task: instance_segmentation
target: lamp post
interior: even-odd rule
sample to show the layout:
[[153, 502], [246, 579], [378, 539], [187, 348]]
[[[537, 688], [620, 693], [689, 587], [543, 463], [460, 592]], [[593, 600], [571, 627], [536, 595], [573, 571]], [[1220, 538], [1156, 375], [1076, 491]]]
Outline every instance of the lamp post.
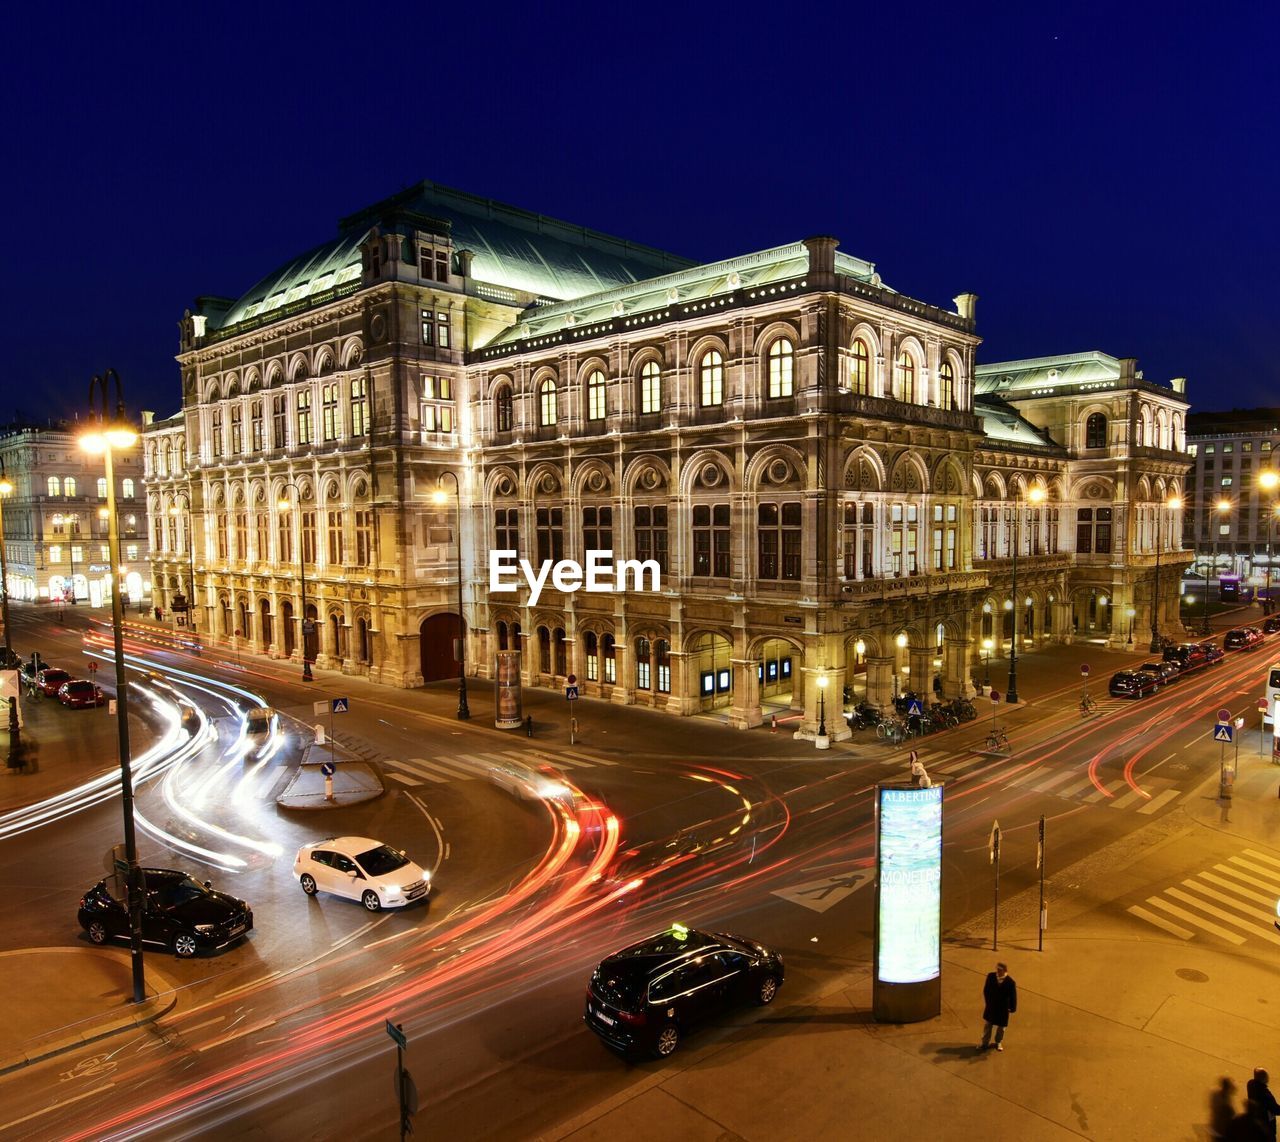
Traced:
[[[9, 594], [7, 572], [7, 555], [3, 508], [4, 501], [14, 490], [14, 486], [5, 474], [3, 461], [0, 457], [0, 609], [0, 619], [4, 626], [4, 668], [8, 669], [13, 661], [9, 606]], [[21, 749], [20, 730], [18, 714], [18, 699], [15, 694], [8, 699], [9, 756], [11, 764], [18, 764], [17, 756]]]
[[[115, 506], [113, 450], [131, 447], [137, 440], [137, 433], [125, 418], [121, 381], [115, 369], [108, 369], [103, 375], [92, 377], [89, 390], [91, 417], [97, 424], [80, 438], [81, 447], [90, 454], [103, 455], [106, 481], [109, 560], [113, 570], [112, 607], [119, 759], [121, 783], [133, 991], [133, 1001], [140, 1004], [145, 998], [145, 986], [142, 937], [143, 886], [138, 861], [134, 824], [133, 795], [128, 719], [128, 684], [122, 638], [123, 604], [119, 581], [119, 538]], [[116, 395], [115, 416], [109, 413], [109, 387], [113, 383]], [[95, 408], [95, 398], [100, 391], [101, 409]]]
[[991, 652], [994, 646], [994, 640], [991, 638], [985, 638], [981, 641], [984, 653], [984, 689], [989, 689], [991, 683], [990, 678], [989, 665]]
[[[1212, 564], [1206, 562], [1205, 577], [1205, 586], [1203, 604], [1203, 614], [1200, 632], [1201, 636], [1207, 636], [1210, 632], [1210, 628], [1208, 612], [1210, 572], [1211, 566], [1216, 570], [1218, 524], [1215, 520], [1213, 524], [1212, 551]], [[1219, 499], [1214, 506], [1220, 516], [1231, 510], [1232, 504], [1227, 499]], [[1260, 484], [1267, 473], [1260, 473], [1259, 479]]]
[[[895, 704], [899, 694], [899, 683], [898, 679], [899, 669], [899, 664], [895, 655], [893, 672], [894, 692]], [[905, 632], [900, 632], [895, 638], [895, 643], [899, 651], [905, 648], [908, 642], [908, 638]]]
[[[300, 612], [299, 616], [301, 643], [302, 681], [309, 682], [314, 680], [308, 655], [307, 636], [315, 631], [315, 623], [307, 617], [305, 577], [305, 551], [302, 503], [302, 491], [295, 482], [287, 481], [280, 486], [293, 489], [298, 503], [298, 552], [300, 591]], [[289, 511], [292, 506], [287, 498], [282, 496], [278, 501], [279, 511]]]
[[[1267, 559], [1266, 592], [1264, 603], [1264, 614], [1270, 614], [1273, 608], [1271, 596], [1272, 578], [1272, 562], [1273, 554], [1272, 541], [1276, 521], [1280, 516], [1280, 499], [1275, 499], [1272, 504], [1267, 527]], [[1258, 486], [1274, 495], [1280, 485], [1280, 473], [1273, 469], [1267, 469], [1258, 474]]]
[[[1014, 506], [1013, 551], [1011, 574], [1011, 596], [1010, 605], [1013, 612], [1013, 626], [1010, 655], [1010, 662], [1006, 698], [1006, 702], [1015, 703], [1019, 701], [1017, 690], [1017, 646], [1020, 634], [1020, 625], [1023, 617], [1022, 610], [1017, 604], [1018, 597], [1017, 582], [1017, 559], [1021, 530], [1020, 526], [1024, 500], [1016, 497]], [[1038, 485], [1028, 489], [1026, 501], [1038, 505], [1046, 496], [1045, 490]]]
[[184, 510], [175, 505], [169, 508], [170, 516], [176, 519], [181, 513], [184, 517], [184, 527], [189, 566], [187, 609], [188, 621], [194, 633], [196, 626], [196, 617], [194, 575], [194, 538], [192, 517], [188, 503]]
[[829, 749], [830, 741], [825, 721], [825, 695], [829, 679], [824, 669], [817, 679], [820, 707], [820, 717], [817, 737], [815, 739], [815, 749]]
[[[453, 481], [456, 513], [456, 527], [455, 534], [459, 631], [457, 653], [459, 676], [457, 720], [466, 720], [470, 718], [465, 679], [466, 659], [466, 625], [463, 608], [463, 575], [461, 526], [462, 522], [460, 486], [457, 474], [450, 470], [444, 470], [438, 479], [441, 485], [446, 477]], [[433, 502], [440, 504], [446, 503], [448, 498], [443, 488], [439, 487], [433, 494]]]
[[[1163, 522], [1158, 505], [1157, 507], [1155, 535], [1156, 559], [1154, 573], [1151, 632], [1152, 636], [1149, 649], [1153, 654], [1161, 649], [1161, 640], [1158, 627], [1159, 607], [1160, 564], [1163, 532]], [[1182, 507], [1181, 499], [1175, 496], [1168, 499], [1165, 506], [1176, 511]]]

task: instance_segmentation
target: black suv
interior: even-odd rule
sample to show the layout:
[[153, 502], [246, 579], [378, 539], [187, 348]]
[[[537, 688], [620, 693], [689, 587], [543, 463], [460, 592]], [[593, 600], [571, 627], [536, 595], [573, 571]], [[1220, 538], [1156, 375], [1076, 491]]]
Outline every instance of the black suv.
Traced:
[[1156, 676], [1162, 686], [1178, 676], [1179, 668], [1176, 663], [1168, 661], [1142, 663], [1137, 669], [1142, 672], [1150, 673]]
[[1257, 627], [1250, 626], [1242, 628], [1236, 628], [1228, 631], [1224, 637], [1223, 645], [1226, 650], [1236, 650], [1251, 649], [1261, 642], [1263, 637], [1263, 632]]
[[709, 933], [674, 925], [671, 929], [615, 953], [596, 966], [587, 989], [584, 1021], [604, 1042], [620, 1052], [647, 1051], [661, 1058], [674, 1053], [686, 1031], [734, 1002], [752, 1001], [763, 1006], [773, 1001], [785, 975], [781, 955], [745, 937], [720, 933]]
[[[200, 949], [219, 949], [245, 936], [253, 927], [253, 912], [245, 902], [213, 890], [209, 882], [200, 882], [180, 871], [148, 868], [141, 871], [145, 881], [145, 905], [142, 918], [143, 943], [166, 947], [180, 957], [191, 957]], [[102, 880], [81, 898], [77, 920], [95, 944], [104, 944], [108, 939], [129, 938], [129, 919], [125, 903], [111, 894]]]
[[1108, 691], [1111, 697], [1132, 697], [1136, 699], [1146, 696], [1158, 689], [1160, 682], [1156, 675], [1142, 670], [1119, 671], [1113, 675], [1110, 681]]
[[1163, 660], [1175, 663], [1183, 672], [1205, 665], [1210, 661], [1205, 644], [1185, 643], [1174, 646], [1166, 646], [1163, 652]]

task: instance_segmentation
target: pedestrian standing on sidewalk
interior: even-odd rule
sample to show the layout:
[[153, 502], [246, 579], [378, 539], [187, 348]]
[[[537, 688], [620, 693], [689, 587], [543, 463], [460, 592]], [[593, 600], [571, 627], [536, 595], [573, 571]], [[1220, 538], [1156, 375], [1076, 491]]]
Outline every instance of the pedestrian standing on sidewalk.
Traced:
[[1265, 1114], [1260, 1105], [1247, 1098], [1243, 1110], [1232, 1118], [1225, 1133], [1225, 1142], [1266, 1142], [1268, 1135], [1265, 1119]]
[[1277, 1134], [1276, 1125], [1278, 1116], [1280, 1116], [1280, 1106], [1269, 1086], [1269, 1074], [1264, 1068], [1256, 1067], [1253, 1072], [1253, 1077], [1246, 1083], [1246, 1097], [1259, 1107], [1265, 1120], [1269, 1138], [1275, 1141]]
[[1232, 1120], [1235, 1116], [1234, 1097], [1236, 1088], [1234, 1082], [1225, 1076], [1220, 1079], [1219, 1087], [1211, 1092], [1209, 1101], [1210, 1109], [1210, 1120], [1209, 1131], [1211, 1139], [1220, 1140], [1225, 1139]]
[[992, 1044], [992, 1033], [994, 1028], [994, 1046], [997, 1051], [1003, 1051], [1003, 1040], [1010, 1016], [1017, 1009], [1017, 993], [1015, 980], [1008, 974], [1007, 964], [998, 961], [994, 970], [987, 975], [983, 990], [984, 1004], [984, 1031], [980, 1049], [987, 1050]]
[[909, 754], [910, 768], [910, 774], [913, 784], [918, 788], [931, 788], [931, 782], [922, 763], [919, 759], [917, 751], [913, 750]]

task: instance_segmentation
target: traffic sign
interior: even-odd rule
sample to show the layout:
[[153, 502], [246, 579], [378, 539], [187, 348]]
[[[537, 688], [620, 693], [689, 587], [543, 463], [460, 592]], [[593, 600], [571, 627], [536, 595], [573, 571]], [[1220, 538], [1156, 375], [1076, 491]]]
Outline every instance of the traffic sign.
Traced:
[[923, 714], [923, 706], [921, 701], [917, 698], [910, 701], [908, 708], [908, 714], [912, 716], [919, 716]]
[[400, 1027], [386, 1020], [385, 1025], [387, 1033], [397, 1044], [402, 1049], [407, 1048], [407, 1038]]
[[1001, 699], [998, 691], [993, 688], [990, 692], [990, 699], [993, 704], [999, 703]]
[[331, 762], [326, 762], [321, 767], [322, 775], [327, 778], [331, 778], [335, 772], [335, 765]]
[[1258, 712], [1265, 714], [1267, 710], [1267, 701], [1265, 696], [1258, 699], [1257, 706]]
[[[88, 670], [92, 673], [98, 671], [98, 664], [96, 660], [90, 660], [88, 664]], [[1265, 708], [1265, 699], [1263, 699], [1263, 705]]]
[[1090, 673], [1090, 668], [1088, 664], [1082, 664], [1080, 668], [1080, 672], [1082, 677], [1088, 677]]
[[1214, 727], [1213, 739], [1220, 742], [1229, 743], [1233, 741], [1233, 727], [1228, 723], [1219, 723]]
[[576, 700], [579, 695], [579, 688], [575, 685], [566, 685], [565, 692], [566, 700], [571, 701]]
[[349, 698], [345, 697], [331, 699], [331, 713], [345, 712], [349, 712]]
[[999, 855], [1001, 836], [1001, 830], [997, 819], [993, 823], [989, 839], [989, 863], [995, 863]]
[[1231, 715], [1230, 711], [1226, 708], [1220, 708], [1217, 713], [1217, 721], [1220, 723], [1226, 723], [1230, 721]]
[[316, 633], [317, 625], [315, 621], [311, 619], [305, 619], [302, 624], [302, 630], [305, 635], [310, 635]]

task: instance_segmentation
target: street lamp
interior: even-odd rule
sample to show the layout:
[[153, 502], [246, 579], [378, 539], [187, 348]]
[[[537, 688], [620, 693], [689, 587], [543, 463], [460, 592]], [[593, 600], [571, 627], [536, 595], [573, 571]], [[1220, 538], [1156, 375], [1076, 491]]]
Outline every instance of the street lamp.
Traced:
[[[1020, 544], [1021, 520], [1023, 500], [1015, 498], [1014, 515], [1013, 556], [1011, 574], [1011, 598], [1010, 607], [1013, 611], [1013, 625], [1006, 702], [1013, 703], [1018, 702], [1016, 671], [1017, 671], [1017, 646], [1020, 634], [1020, 624], [1023, 616], [1021, 609], [1015, 604], [1018, 597], [1017, 584], [1017, 557]], [[1045, 499], [1046, 493], [1044, 488], [1037, 485], [1030, 488], [1027, 493], [1026, 502], [1037, 505]]]
[[[81, 448], [93, 455], [103, 455], [106, 481], [109, 563], [114, 572], [112, 595], [113, 640], [117, 695], [116, 706], [125, 846], [127, 907], [129, 917], [133, 996], [135, 1004], [145, 1000], [142, 920], [144, 887], [138, 862], [134, 824], [132, 779], [128, 721], [128, 686], [123, 645], [123, 604], [119, 581], [120, 556], [114, 485], [113, 451], [132, 447], [138, 439], [137, 431], [126, 421], [120, 378], [114, 369], [109, 369], [100, 377], [95, 375], [90, 382], [89, 399], [91, 418], [97, 425], [80, 437]], [[109, 387], [113, 383], [116, 396], [115, 416], [109, 415]], [[95, 398], [100, 391], [101, 408], [95, 408]]]
[[[456, 512], [456, 553], [459, 635], [457, 649], [459, 678], [457, 719], [466, 720], [470, 718], [465, 679], [466, 647], [466, 625], [463, 608], [463, 583], [461, 527], [462, 523], [460, 488], [457, 474], [450, 470], [445, 470], [440, 475], [438, 483], [442, 485], [446, 476], [453, 481]], [[444, 504], [449, 499], [442, 487], [438, 487], [432, 497], [435, 504]]]
[[[0, 608], [0, 619], [4, 626], [4, 657], [3, 668], [8, 670], [13, 662], [9, 606], [9, 590], [7, 572], [7, 557], [4, 527], [3, 502], [14, 490], [14, 486], [5, 474], [3, 461], [0, 457]], [[18, 713], [18, 699], [16, 694], [8, 699], [9, 758], [12, 764], [17, 764], [16, 756], [20, 751], [20, 731]]]
[[1136, 616], [1136, 608], [1129, 606], [1125, 612], [1129, 620], [1128, 643], [1131, 647], [1134, 640], [1134, 624]]
[[[1271, 588], [1272, 584], [1272, 541], [1276, 521], [1280, 516], [1280, 499], [1273, 501], [1267, 527], [1267, 561], [1266, 594], [1264, 602], [1264, 614], [1270, 614], [1272, 610]], [[1267, 469], [1258, 474], [1258, 486], [1274, 495], [1280, 485], [1280, 473], [1273, 469]]]
[[189, 578], [187, 602], [187, 617], [193, 633], [196, 629], [196, 617], [194, 575], [194, 538], [191, 512], [188, 504], [185, 510], [174, 505], [169, 508], [169, 514], [175, 519], [181, 514], [185, 515], [184, 524], [186, 546], [189, 558]]
[[[1213, 532], [1212, 543], [1212, 564], [1206, 562], [1205, 575], [1205, 587], [1203, 603], [1203, 613], [1200, 634], [1206, 637], [1210, 632], [1210, 628], [1208, 612], [1210, 571], [1211, 567], [1216, 570], [1217, 545], [1218, 537], [1218, 524], [1216, 520], [1212, 525]], [[1220, 516], [1231, 510], [1232, 506], [1231, 502], [1225, 499], [1219, 499], [1214, 506]], [[1260, 484], [1267, 473], [1261, 473], [1259, 478]]]
[[819, 690], [820, 710], [820, 720], [815, 745], [817, 749], [829, 749], [830, 741], [825, 721], [825, 693], [830, 680], [824, 670], [817, 679], [817, 685]]
[[[1155, 537], [1156, 557], [1154, 575], [1152, 608], [1151, 641], [1149, 649], [1153, 654], [1161, 650], [1161, 639], [1158, 627], [1159, 603], [1160, 562], [1163, 532], [1163, 524], [1159, 506], [1157, 506]], [[1183, 506], [1180, 497], [1172, 496], [1166, 502], [1165, 506], [1176, 512]]]
[[67, 528], [66, 537], [70, 567], [70, 601], [74, 606], [77, 602], [77, 596], [75, 582], [74, 534], [78, 532], [78, 516], [71, 514], [56, 513], [53, 517], [54, 524], [60, 527], [64, 526]]
[[[293, 489], [298, 501], [298, 549], [300, 592], [300, 613], [299, 617], [301, 638], [302, 680], [307, 682], [314, 681], [308, 654], [307, 635], [314, 632], [315, 624], [307, 615], [305, 576], [305, 550], [302, 511], [302, 491], [295, 482], [286, 481], [280, 487]], [[289, 511], [292, 505], [287, 497], [281, 496], [278, 501], [278, 509], [283, 512]]]
[[990, 637], [982, 639], [982, 645], [984, 653], [984, 689], [989, 689], [991, 683], [990, 679], [989, 666], [991, 652], [994, 646], [994, 640]]
[[[895, 703], [899, 693], [899, 689], [898, 674], [899, 668], [896, 656], [895, 658], [893, 671], [894, 691], [894, 695]], [[895, 638], [895, 643], [899, 651], [906, 647], [908, 642], [908, 637], [905, 632], [900, 632]]]

